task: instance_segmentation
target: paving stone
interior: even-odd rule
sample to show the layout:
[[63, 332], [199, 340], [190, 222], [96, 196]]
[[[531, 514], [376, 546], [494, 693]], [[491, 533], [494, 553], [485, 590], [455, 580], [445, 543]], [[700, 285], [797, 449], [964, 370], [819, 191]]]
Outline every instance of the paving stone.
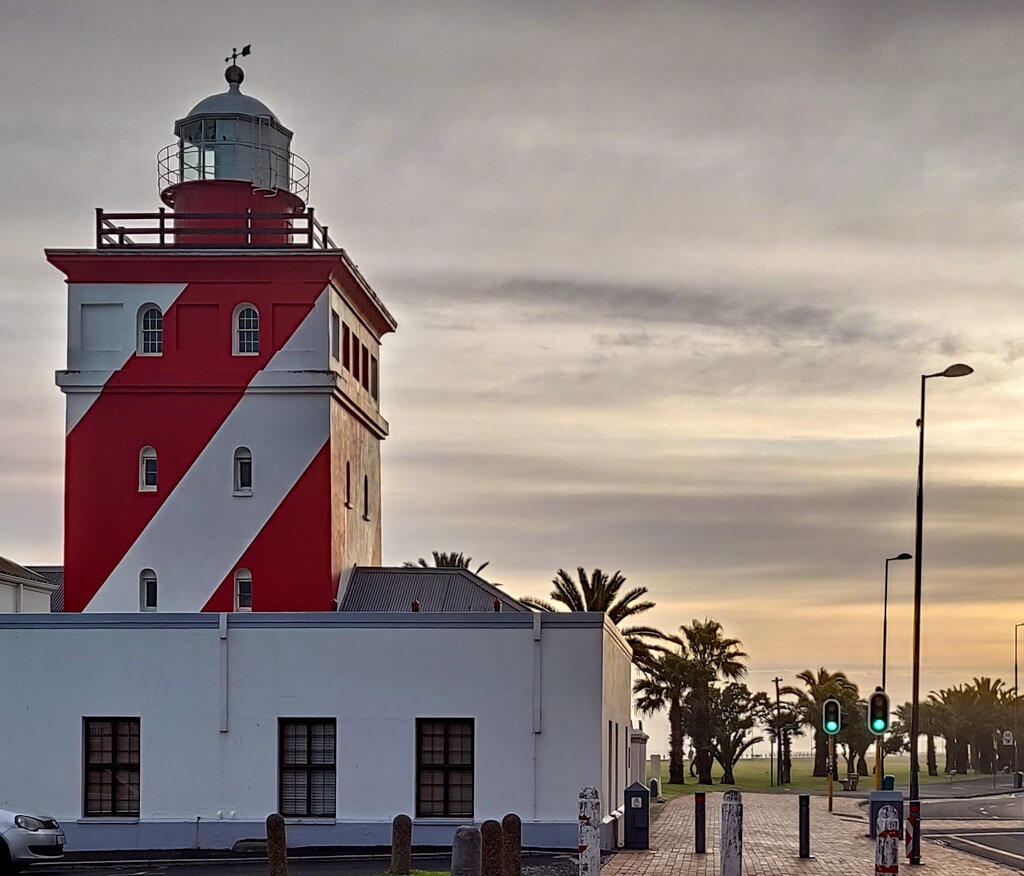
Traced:
[[[745, 792], [743, 873], [747, 876], [788, 876], [795, 873], [816, 876], [866, 876], [874, 871], [874, 841], [868, 837], [865, 810], [850, 799], [835, 799], [833, 813], [828, 813], [826, 798], [814, 796], [810, 798], [811, 859], [801, 860], [798, 856], [798, 796], [794, 794], [757, 794]], [[719, 876], [718, 846], [722, 793], [707, 793], [707, 855], [693, 854], [693, 825], [694, 801], [690, 795], [670, 800], [651, 829], [651, 849], [647, 851], [619, 851], [602, 866], [602, 876]], [[926, 835], [922, 847], [922, 860], [930, 876], [1004, 876], [1012, 870], [928, 840]], [[976, 822], [928, 821], [927, 830], [964, 828]], [[900, 871], [907, 874], [919, 872], [903, 859]], [[984, 822], [984, 827], [993, 828], [993, 822]]]

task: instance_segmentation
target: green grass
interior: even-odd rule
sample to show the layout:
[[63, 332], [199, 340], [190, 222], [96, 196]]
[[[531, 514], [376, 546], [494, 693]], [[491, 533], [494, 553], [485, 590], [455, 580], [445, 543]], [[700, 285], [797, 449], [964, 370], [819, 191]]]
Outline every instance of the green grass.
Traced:
[[[793, 758], [792, 765], [792, 782], [783, 788], [770, 786], [770, 766], [768, 758], [743, 759], [734, 768], [735, 785], [718, 785], [722, 775], [722, 769], [715, 763], [712, 773], [714, 786], [700, 785], [688, 776], [688, 761], [686, 765], [686, 783], [682, 785], [668, 784], [668, 765], [666, 760], [662, 760], [662, 796], [668, 798], [702, 791], [735, 789], [742, 791], [783, 792], [785, 791], [825, 792], [828, 779], [813, 777], [813, 757]], [[909, 787], [909, 756], [890, 756], [885, 760], [885, 773], [894, 775], [897, 789]], [[928, 777], [923, 769], [919, 775], [921, 784], [950, 781], [946, 776]], [[873, 775], [859, 778], [858, 790], [871, 790], [873, 786]], [[977, 779], [975, 774], [953, 776], [954, 781]], [[840, 758], [840, 776], [845, 778], [846, 772], [845, 760]], [[873, 767], [873, 754], [869, 754], [868, 762], [869, 770]], [[836, 782], [835, 791], [841, 792], [841, 785]]]

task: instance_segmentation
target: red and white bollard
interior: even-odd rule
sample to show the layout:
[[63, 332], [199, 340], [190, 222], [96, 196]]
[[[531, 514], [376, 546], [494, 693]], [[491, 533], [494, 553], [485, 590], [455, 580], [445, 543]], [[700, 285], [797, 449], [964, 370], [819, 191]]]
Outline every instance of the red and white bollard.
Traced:
[[876, 820], [876, 833], [875, 874], [895, 874], [899, 873], [900, 838], [901, 828], [899, 810], [893, 805], [884, 805], [879, 808]]

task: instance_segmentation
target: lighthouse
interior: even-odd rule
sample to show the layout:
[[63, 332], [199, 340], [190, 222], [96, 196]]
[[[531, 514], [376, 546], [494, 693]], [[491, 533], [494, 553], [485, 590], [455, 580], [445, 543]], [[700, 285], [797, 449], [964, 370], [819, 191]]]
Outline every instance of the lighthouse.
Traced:
[[244, 75], [234, 55], [225, 73], [228, 90], [206, 97], [174, 125], [175, 141], [157, 155], [158, 188], [163, 205], [156, 212], [112, 213], [97, 208], [92, 249], [46, 249], [47, 259], [66, 276], [68, 295], [67, 368], [56, 375], [66, 399], [64, 585], [65, 612], [327, 611], [336, 607], [352, 568], [381, 563], [380, 445], [389, 429], [381, 414], [380, 339], [396, 328], [396, 321], [308, 203], [309, 166], [291, 150], [292, 133], [263, 102], [242, 91]]

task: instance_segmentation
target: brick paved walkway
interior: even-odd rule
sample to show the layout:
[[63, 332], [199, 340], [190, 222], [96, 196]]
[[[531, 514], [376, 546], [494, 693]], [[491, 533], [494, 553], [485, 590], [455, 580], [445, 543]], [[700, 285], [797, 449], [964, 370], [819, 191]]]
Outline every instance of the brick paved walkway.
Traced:
[[[874, 869], [874, 842], [866, 837], [867, 823], [863, 808], [850, 799], [835, 799], [833, 814], [829, 814], [825, 797], [810, 797], [811, 859], [801, 860], [798, 856], [798, 796], [745, 793], [744, 798], [744, 874], [751, 876], [787, 876], [793, 874], [840, 876], [872, 876]], [[676, 797], [667, 804], [651, 830], [651, 851], [618, 852], [601, 868], [604, 876], [719, 876], [718, 854], [719, 828], [722, 794], [707, 794], [707, 855], [693, 855], [693, 824], [694, 802], [692, 796]], [[912, 868], [901, 858], [901, 872], [906, 874], [927, 872], [930, 876], [1006, 876], [1014, 871], [926, 840], [922, 846], [922, 860], [927, 869]], [[995, 824], [1010, 826], [1007, 821]]]

